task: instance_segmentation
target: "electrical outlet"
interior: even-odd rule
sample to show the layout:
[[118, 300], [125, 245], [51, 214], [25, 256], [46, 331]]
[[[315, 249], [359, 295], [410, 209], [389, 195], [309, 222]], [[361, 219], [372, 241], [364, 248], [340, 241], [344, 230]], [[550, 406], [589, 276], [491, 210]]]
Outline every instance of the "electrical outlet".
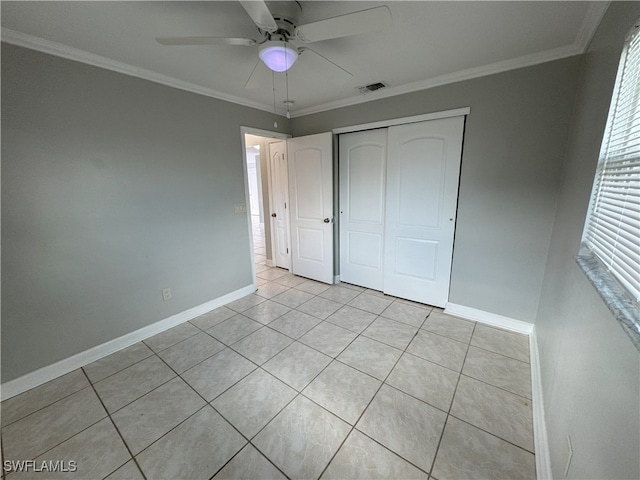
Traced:
[[247, 207], [245, 203], [236, 203], [238, 204], [234, 204], [234, 213], [237, 214], [246, 213], [247, 211]]
[[570, 467], [573, 454], [574, 453], [570, 436], [568, 435], [566, 436], [567, 442], [567, 457], [564, 474], [564, 477], [567, 477], [569, 472]]
[[171, 299], [172, 297], [172, 292], [170, 288], [165, 288], [163, 289], [162, 290], [162, 295], [163, 301], [167, 301]]

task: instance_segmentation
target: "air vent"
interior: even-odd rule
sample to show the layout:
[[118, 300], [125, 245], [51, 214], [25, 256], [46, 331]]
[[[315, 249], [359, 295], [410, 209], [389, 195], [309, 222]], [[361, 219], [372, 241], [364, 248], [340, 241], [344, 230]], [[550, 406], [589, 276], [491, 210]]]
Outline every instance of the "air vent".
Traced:
[[375, 82], [377, 83], [373, 83], [363, 86], [356, 87], [361, 94], [366, 94], [370, 92], [376, 91], [380, 89], [388, 87], [387, 83], [381, 82]]

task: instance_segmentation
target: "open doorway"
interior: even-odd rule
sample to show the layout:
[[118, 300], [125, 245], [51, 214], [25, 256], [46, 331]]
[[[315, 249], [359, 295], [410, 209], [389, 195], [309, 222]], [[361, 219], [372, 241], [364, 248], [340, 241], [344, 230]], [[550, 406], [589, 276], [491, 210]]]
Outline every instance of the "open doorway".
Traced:
[[[299, 276], [330, 284], [335, 283], [334, 266], [334, 203], [333, 186], [332, 133], [324, 133], [294, 138], [281, 135], [267, 136], [270, 132], [257, 132], [243, 127], [243, 154], [245, 158], [245, 187], [246, 203], [250, 205], [251, 189], [249, 182], [249, 171], [253, 169], [253, 162], [247, 163], [246, 145], [254, 146], [258, 143], [261, 148], [249, 151], [249, 156], [254, 156], [259, 149], [260, 167], [256, 167], [258, 183], [262, 185], [262, 194], [258, 196], [262, 202], [263, 222], [259, 222], [259, 215], [255, 215], [249, 225], [256, 225], [251, 231], [251, 254], [257, 259], [253, 269], [254, 274], [272, 267], [279, 267]], [[255, 235], [256, 252], [252, 241]]]
[[249, 198], [248, 210], [250, 215], [250, 221], [253, 244], [254, 263], [257, 265], [267, 265], [266, 248], [267, 244], [265, 232], [265, 203], [263, 193], [262, 171], [264, 170], [261, 160], [261, 154], [264, 154], [264, 138], [247, 134], [245, 137], [245, 155], [247, 170], [247, 183]]
[[271, 177], [269, 158], [270, 145], [276, 142], [283, 143], [283, 139], [290, 136], [277, 133], [242, 127], [243, 153], [245, 162], [247, 210], [249, 221], [251, 244], [251, 253], [253, 257], [254, 275], [271, 267], [276, 266], [274, 259], [273, 248], [274, 243], [273, 234], [274, 223], [272, 218], [273, 208]]

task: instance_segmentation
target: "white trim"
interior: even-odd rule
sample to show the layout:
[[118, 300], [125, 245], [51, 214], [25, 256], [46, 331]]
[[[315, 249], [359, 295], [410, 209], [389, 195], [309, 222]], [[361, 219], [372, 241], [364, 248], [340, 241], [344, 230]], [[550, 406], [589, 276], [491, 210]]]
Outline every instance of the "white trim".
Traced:
[[574, 43], [580, 52], [580, 53], [584, 53], [587, 49], [600, 23], [611, 3], [610, 0], [606, 2], [591, 2], [582, 24], [578, 33], [578, 37]]
[[387, 127], [407, 124], [439, 119], [448, 118], [466, 115], [470, 114], [470, 106], [461, 108], [448, 110], [407, 117], [398, 118], [387, 120], [351, 126], [336, 128], [332, 130], [332, 134], [342, 134]]
[[534, 324], [518, 320], [473, 308], [447, 302], [444, 313], [462, 318], [467, 319], [522, 334], [530, 335], [534, 328]]
[[[257, 284], [257, 279], [255, 263], [255, 252], [253, 238], [253, 229], [250, 208], [250, 195], [248, 175], [247, 155], [246, 138], [246, 133], [241, 133], [242, 155], [243, 174], [245, 191], [245, 215], [247, 223], [247, 228], [249, 240], [249, 256], [251, 268], [251, 277], [254, 284]], [[240, 131], [243, 132], [244, 128], [242, 126]]]
[[256, 288], [254, 284], [242, 288], [169, 317], [110, 341], [94, 347], [5, 383], [0, 386], [0, 397], [3, 401], [86, 365], [90, 363], [166, 330], [193, 319], [210, 311], [254, 292]]
[[[255, 268], [254, 255], [254, 246], [253, 239], [252, 222], [250, 210], [250, 199], [248, 177], [248, 172], [246, 152], [246, 134], [275, 139], [286, 139], [292, 136], [286, 133], [274, 132], [251, 127], [240, 126], [241, 135], [241, 139], [244, 181], [245, 193], [245, 205], [247, 205], [246, 212], [247, 225], [249, 237], [249, 254], [251, 261], [252, 278], [255, 285], [257, 281], [257, 276]], [[273, 243], [273, 234], [271, 242]]]
[[[390, 87], [364, 95], [360, 95], [298, 110], [290, 114], [293, 118], [343, 107], [417, 91], [521, 68], [564, 58], [584, 53], [608, 7], [611, 2], [590, 2], [589, 9], [573, 44], [549, 50], [447, 74], [397, 87]], [[169, 86], [269, 112], [273, 111], [273, 106], [256, 102], [140, 68], [78, 49], [13, 30], [3, 28], [1, 34], [2, 41], [27, 48], [133, 76]]]
[[[271, 143], [275, 143], [282, 140], [272, 141], [265, 141], [264, 143], [266, 148], [264, 153], [266, 158], [267, 172], [268, 198], [270, 211], [267, 213], [270, 225], [269, 233], [270, 237], [269, 241], [271, 248], [271, 259], [267, 265], [275, 267], [276, 265], [275, 257], [276, 255], [275, 226], [275, 222], [271, 214], [273, 211], [275, 202], [274, 199], [273, 177], [272, 166], [271, 151], [270, 149]], [[265, 243], [265, 249], [266, 247], [266, 241]]]
[[340, 282], [340, 277], [339, 275], [335, 275], [334, 278], [334, 284], [339, 284]]
[[206, 87], [141, 68], [78, 49], [6, 28], [2, 28], [1, 37], [2, 41], [11, 44], [101, 68], [150, 81], [186, 91], [253, 108], [268, 112], [273, 113], [273, 107], [233, 95], [228, 94]]
[[473, 308], [447, 302], [444, 313], [522, 334], [529, 335], [532, 398], [532, 405], [536, 474], [538, 480], [552, 480], [551, 464], [546, 425], [545, 416], [540, 364], [535, 325], [530, 323], [521, 321]]
[[[247, 134], [275, 139], [284, 139], [291, 138], [291, 134], [281, 132], [277, 132], [251, 127], [245, 126], [241, 126], [241, 133], [244, 142], [244, 135]], [[246, 145], [243, 145], [243, 148], [246, 148]]]
[[573, 56], [583, 53], [575, 44], [525, 56], [459, 71], [396, 87], [389, 87], [364, 95], [339, 100], [312, 107], [301, 109], [291, 113], [292, 118], [313, 114], [348, 106], [364, 103], [369, 101], [381, 99], [428, 89], [440, 86], [495, 74], [540, 64]]
[[532, 388], [532, 404], [535, 458], [537, 479], [542, 480], [552, 480], [552, 474], [550, 454], [547, 434], [543, 394], [539, 356], [535, 326], [529, 336], [530, 349], [531, 384]]

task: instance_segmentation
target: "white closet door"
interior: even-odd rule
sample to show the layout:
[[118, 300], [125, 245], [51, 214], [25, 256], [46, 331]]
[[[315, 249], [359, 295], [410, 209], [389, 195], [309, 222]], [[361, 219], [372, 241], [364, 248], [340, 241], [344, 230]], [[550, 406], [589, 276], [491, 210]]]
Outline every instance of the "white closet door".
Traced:
[[383, 243], [385, 208], [386, 160], [387, 128], [340, 135], [340, 142], [340, 277], [341, 281], [358, 285], [377, 290], [383, 290]]
[[333, 268], [333, 178], [332, 133], [324, 133], [302, 137], [287, 140], [288, 151], [289, 185], [292, 244], [292, 273], [327, 283], [334, 283]]
[[388, 139], [387, 181], [384, 268], [384, 293], [432, 305], [444, 307], [448, 299], [463, 134], [464, 116], [390, 127]]
[[270, 191], [271, 195], [270, 202], [271, 211], [270, 214], [272, 238], [272, 251], [274, 266], [290, 269], [291, 265], [289, 246], [290, 240], [288, 207], [289, 203], [288, 193], [289, 189], [288, 180], [288, 173], [286, 153], [286, 141], [268, 142]]

